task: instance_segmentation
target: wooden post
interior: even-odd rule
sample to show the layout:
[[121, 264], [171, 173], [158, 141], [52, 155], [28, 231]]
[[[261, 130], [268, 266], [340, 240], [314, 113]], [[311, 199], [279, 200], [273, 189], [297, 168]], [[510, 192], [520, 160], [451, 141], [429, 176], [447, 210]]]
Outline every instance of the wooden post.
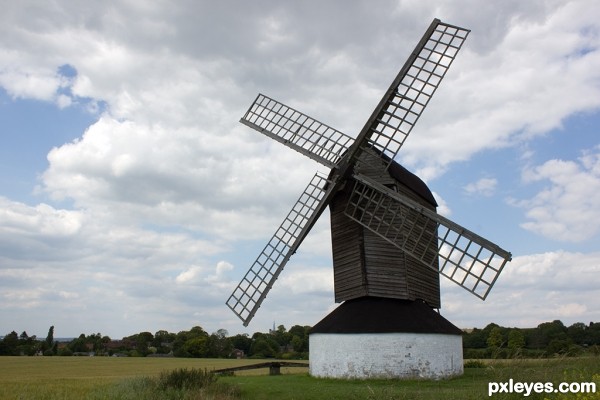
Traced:
[[280, 369], [280, 364], [278, 363], [271, 363], [269, 367], [269, 375], [279, 375], [281, 374]]

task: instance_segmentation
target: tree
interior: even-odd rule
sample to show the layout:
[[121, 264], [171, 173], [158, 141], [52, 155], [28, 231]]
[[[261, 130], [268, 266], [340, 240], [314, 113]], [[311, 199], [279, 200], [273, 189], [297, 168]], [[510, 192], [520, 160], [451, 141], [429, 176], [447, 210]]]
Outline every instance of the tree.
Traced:
[[175, 356], [178, 357], [190, 357], [188, 356], [183, 348], [185, 344], [188, 339], [189, 333], [188, 331], [179, 331], [175, 336], [175, 338], [173, 342], [173, 351]]
[[176, 357], [196, 357], [188, 351], [192, 349], [194, 354], [202, 353], [195, 350], [193, 350], [198, 348], [198, 343], [191, 345], [192, 344], [187, 342], [195, 338], [202, 338], [206, 339], [209, 335], [199, 326], [195, 326], [189, 331], [181, 331], [176, 334], [173, 343], [173, 352]]
[[110, 338], [107, 336], [103, 336], [99, 333], [89, 335], [85, 337], [86, 348], [93, 350], [97, 354], [103, 354], [106, 348], [106, 343], [110, 342]]
[[570, 351], [571, 341], [568, 339], [552, 339], [548, 345], [546, 349], [546, 354], [549, 356], [556, 354], [566, 354]]
[[[299, 352], [308, 352], [309, 348], [309, 334], [311, 327], [306, 326], [295, 325], [290, 328], [289, 333], [291, 336], [290, 342], [294, 348], [294, 351]], [[301, 342], [298, 340], [300, 338]], [[293, 339], [296, 337], [297, 339]]]
[[208, 338], [205, 336], [196, 336], [186, 341], [183, 347], [183, 352], [188, 357], [206, 357], [208, 353]]
[[277, 342], [271, 341], [263, 337], [259, 337], [253, 344], [251, 350], [253, 356], [257, 358], [271, 358], [275, 357], [278, 351], [274, 346], [272, 342], [274, 342], [275, 346], [278, 346]]
[[600, 345], [600, 322], [594, 323], [592, 322], [591, 321], [587, 330], [587, 335], [589, 339], [589, 345]]
[[472, 331], [463, 335], [463, 348], [486, 348], [486, 332], [480, 329], [474, 328]]
[[219, 329], [218, 331], [212, 334], [208, 338], [208, 352], [207, 356], [212, 357], [221, 358], [225, 358], [229, 356], [233, 348], [231, 341], [227, 338], [228, 334], [227, 330], [223, 329]]
[[279, 346], [283, 347], [289, 344], [291, 340], [292, 336], [288, 331], [287, 333], [285, 326], [283, 325], [279, 325], [276, 330], [272, 332], [273, 337], [275, 341], [279, 344]]
[[0, 355], [19, 355], [19, 338], [18, 334], [14, 331], [11, 332], [4, 337], [0, 343]]
[[87, 352], [89, 351], [85, 334], [81, 333], [79, 337], [71, 341], [68, 346], [73, 353], [82, 352]]
[[54, 326], [51, 326], [49, 329], [45, 342], [48, 348], [50, 348], [53, 346], [54, 340]]
[[54, 336], [54, 326], [50, 326], [46, 339], [41, 343], [41, 351], [42, 351], [44, 355], [49, 356], [54, 355], [56, 354], [55, 349], [55, 344], [53, 336]]
[[140, 332], [140, 333], [136, 335], [136, 350], [141, 354], [145, 356], [149, 353], [148, 346], [152, 343], [153, 337], [152, 333], [148, 332]]
[[18, 343], [18, 349], [17, 354], [27, 355], [30, 356], [35, 355], [38, 350], [40, 346], [39, 342], [37, 340], [36, 336], [34, 335], [30, 337], [24, 330], [19, 337]]
[[589, 345], [590, 339], [588, 333], [588, 327], [583, 323], [579, 322], [575, 323], [567, 328], [567, 333], [570, 339], [575, 343], [579, 345], [585, 345], [583, 344]]
[[563, 323], [559, 320], [553, 320], [555, 321], [543, 323], [538, 325], [537, 329], [540, 335], [541, 339], [542, 348], [546, 347], [554, 340], [567, 340], [567, 329]]
[[520, 329], [515, 328], [510, 330], [508, 336], [508, 347], [511, 351], [514, 354], [525, 347], [525, 337]]
[[238, 334], [234, 336], [229, 338], [231, 344], [232, 344], [233, 348], [241, 350], [247, 355], [250, 355], [251, 345], [252, 347], [252, 339], [247, 335], [249, 334]]
[[169, 331], [163, 330], [158, 330], [154, 335], [154, 339], [152, 343], [153, 346], [157, 347], [161, 347], [165, 344], [170, 344], [174, 342], [176, 337], [176, 334], [172, 333], [167, 332]]
[[494, 326], [491, 330], [487, 339], [487, 343], [490, 348], [495, 350], [500, 348], [501, 347], [502, 347], [504, 341], [501, 328], [498, 326]]
[[292, 345], [294, 351], [299, 353], [305, 351], [304, 347], [304, 343], [303, 339], [297, 336], [293, 336], [291, 341], [291, 345]]
[[159, 330], [154, 334], [154, 338], [152, 342], [152, 346], [157, 349], [157, 353], [162, 354], [166, 354], [171, 352], [173, 348], [173, 345], [176, 339], [177, 335], [174, 333], [170, 333], [164, 330]]
[[199, 326], [194, 326], [189, 332], [190, 336], [195, 337], [200, 337], [198, 336], [207, 337], [209, 336], [207, 332], [202, 328]]

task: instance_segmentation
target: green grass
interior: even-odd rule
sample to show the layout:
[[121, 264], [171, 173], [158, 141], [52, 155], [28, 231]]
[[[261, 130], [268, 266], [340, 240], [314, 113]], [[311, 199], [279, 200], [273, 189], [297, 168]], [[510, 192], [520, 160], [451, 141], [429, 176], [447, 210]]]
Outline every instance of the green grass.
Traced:
[[318, 399], [404, 399], [427, 400], [450, 399], [480, 399], [484, 398], [497, 399], [566, 399], [570, 398], [583, 400], [600, 399], [600, 392], [593, 395], [578, 395], [532, 394], [526, 398], [521, 394], [510, 394], [500, 393], [488, 398], [488, 382], [506, 382], [510, 379], [522, 382], [552, 382], [556, 385], [561, 382], [575, 382], [594, 381], [600, 391], [600, 358], [564, 358], [552, 359], [486, 361], [483, 365], [477, 364], [475, 368], [466, 368], [464, 375], [452, 379], [436, 381], [422, 380], [341, 380], [313, 378], [305, 374], [253, 377], [223, 377], [220, 382], [235, 384], [239, 386], [241, 399], [275, 399], [282, 400], [301, 399], [305, 400]]
[[181, 368], [196, 368], [209, 370], [257, 363], [257, 360], [196, 359], [174, 358], [128, 358], [106, 357], [0, 357], [0, 399], [81, 399], [92, 396], [96, 393], [116, 385], [122, 387], [128, 383], [123, 380], [129, 379], [133, 382], [142, 377], [158, 377], [161, 372]]
[[600, 393], [584, 395], [533, 394], [526, 398], [521, 394], [508, 394], [503, 393], [488, 397], [488, 382], [505, 382], [511, 379], [522, 382], [574, 382], [595, 381], [600, 390], [600, 357], [551, 359], [486, 361], [473, 364], [473, 368], [466, 368], [464, 376], [440, 381], [410, 380], [345, 380], [319, 379], [308, 376], [306, 368], [282, 368], [281, 376], [268, 376], [268, 369], [239, 372], [234, 376], [219, 377], [215, 384], [190, 390], [179, 387], [160, 387], [161, 372], [182, 369], [216, 369], [258, 363], [262, 360], [241, 360], [128, 358], [75, 357], [0, 357], [0, 399], [196, 399], [230, 400], [239, 399], [406, 399], [426, 400], [433, 399], [557, 399], [562, 400], [570, 398], [582, 400], [600, 399]]

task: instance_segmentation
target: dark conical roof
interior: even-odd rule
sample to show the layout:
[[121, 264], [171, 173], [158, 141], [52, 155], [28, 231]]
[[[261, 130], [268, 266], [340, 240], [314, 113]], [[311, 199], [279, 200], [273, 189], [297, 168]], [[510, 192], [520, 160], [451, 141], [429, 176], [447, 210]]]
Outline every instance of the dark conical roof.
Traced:
[[386, 165], [389, 163], [388, 171], [389, 175], [395, 179], [395, 180], [409, 189], [436, 208], [438, 205], [432, 193], [424, 181], [397, 162], [375, 147], [372, 147], [367, 150], [382, 158], [382, 169], [384, 164]]
[[432, 193], [425, 183], [416, 175], [409, 171], [397, 162], [393, 161], [390, 166], [388, 171], [393, 178], [410, 189], [422, 198], [435, 207], [439, 206], [438, 205]]
[[360, 297], [343, 303], [313, 327], [309, 333], [435, 333], [461, 335], [462, 331], [423, 302], [419, 300], [415, 301], [375, 297]]

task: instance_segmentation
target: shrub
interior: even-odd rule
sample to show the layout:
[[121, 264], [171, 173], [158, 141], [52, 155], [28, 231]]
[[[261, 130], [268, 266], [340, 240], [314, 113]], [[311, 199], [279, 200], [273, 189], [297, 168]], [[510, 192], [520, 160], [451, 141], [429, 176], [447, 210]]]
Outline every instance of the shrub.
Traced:
[[216, 376], [206, 370], [196, 369], [178, 369], [171, 371], [164, 371], [156, 377], [143, 376], [128, 378], [111, 385], [100, 386], [86, 398], [90, 400], [104, 400], [109, 399], [132, 400], [198, 400], [202, 399], [223, 400], [236, 400], [241, 398], [239, 388], [234, 385], [218, 382]]
[[73, 352], [68, 348], [66, 347], [58, 351], [58, 355], [61, 356], [73, 356]]
[[468, 360], [464, 362], [464, 368], [484, 368], [487, 366], [486, 365], [483, 361], [477, 360]]
[[466, 359], [479, 359], [490, 358], [490, 354], [492, 354], [487, 350], [489, 349], [473, 349], [469, 348], [463, 350], [465, 360]]
[[170, 371], [164, 371], [159, 375], [157, 384], [159, 389], [166, 390], [170, 388], [179, 389], [194, 389], [206, 387], [212, 384], [216, 381], [216, 377], [213, 373], [206, 370], [191, 368], [192, 369], [183, 368]]

